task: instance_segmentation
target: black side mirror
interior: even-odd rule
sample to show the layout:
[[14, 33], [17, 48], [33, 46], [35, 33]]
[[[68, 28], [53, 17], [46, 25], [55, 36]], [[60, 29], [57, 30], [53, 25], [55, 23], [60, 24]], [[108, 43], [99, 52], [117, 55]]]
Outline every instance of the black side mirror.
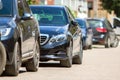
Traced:
[[76, 21], [71, 21], [71, 24], [75, 26], [79, 25], [78, 24], [78, 22]]
[[29, 20], [33, 18], [31, 14], [29, 13], [24, 13], [23, 17], [21, 18], [24, 20]]

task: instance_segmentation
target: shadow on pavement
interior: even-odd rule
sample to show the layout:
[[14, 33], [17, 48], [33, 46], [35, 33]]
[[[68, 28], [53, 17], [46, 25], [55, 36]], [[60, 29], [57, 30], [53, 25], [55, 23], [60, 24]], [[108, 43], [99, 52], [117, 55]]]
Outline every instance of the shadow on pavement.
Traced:
[[[0, 77], [17, 77], [15, 76], [11, 76], [7, 75], [4, 71]], [[25, 70], [19, 70], [19, 74], [18, 75], [22, 73], [25, 73], [27, 71]]]

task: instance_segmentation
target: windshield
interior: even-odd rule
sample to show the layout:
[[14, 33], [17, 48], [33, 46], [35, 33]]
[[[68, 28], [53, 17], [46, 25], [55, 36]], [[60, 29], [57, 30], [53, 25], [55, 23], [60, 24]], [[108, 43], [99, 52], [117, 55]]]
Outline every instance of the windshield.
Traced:
[[88, 20], [88, 23], [90, 27], [95, 27], [95, 28], [99, 27], [103, 27], [102, 21], [98, 20]]
[[12, 0], [0, 0], [0, 16], [12, 16]]
[[86, 28], [86, 26], [85, 21], [76, 19], [76, 20], [80, 26], [82, 28]]
[[48, 7], [31, 7], [32, 13], [33, 11], [34, 16], [38, 21], [41, 27], [42, 26], [63, 26], [67, 24], [67, 19], [66, 18], [65, 11], [64, 10], [60, 8]]

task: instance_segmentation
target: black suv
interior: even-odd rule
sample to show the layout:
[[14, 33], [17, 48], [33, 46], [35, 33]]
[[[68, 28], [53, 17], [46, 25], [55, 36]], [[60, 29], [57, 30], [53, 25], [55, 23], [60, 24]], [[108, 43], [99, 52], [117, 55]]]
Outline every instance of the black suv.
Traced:
[[38, 23], [33, 17], [30, 10], [28, 5], [26, 1], [27, 0], [1, 0], [0, 13], [0, 73], [1, 75], [4, 70], [6, 74], [7, 72], [7, 75], [17, 76], [19, 72], [19, 68], [22, 66], [26, 67], [27, 72], [28, 71], [32, 71], [34, 72], [38, 70], [39, 64], [39, 33], [40, 35], [38, 28]]
[[81, 30], [74, 18], [69, 8], [65, 6], [55, 6], [57, 5], [49, 6], [45, 6], [47, 5], [42, 6], [38, 6], [32, 5], [30, 7], [35, 17], [39, 22], [40, 26], [41, 38], [41, 47], [40, 60], [42, 61], [57, 60], [61, 62], [59, 63], [63, 66], [67, 67], [71, 67], [72, 65], [72, 61], [73, 59], [73, 63], [81, 64], [82, 62], [82, 56], [83, 52], [82, 47], [82, 39]]

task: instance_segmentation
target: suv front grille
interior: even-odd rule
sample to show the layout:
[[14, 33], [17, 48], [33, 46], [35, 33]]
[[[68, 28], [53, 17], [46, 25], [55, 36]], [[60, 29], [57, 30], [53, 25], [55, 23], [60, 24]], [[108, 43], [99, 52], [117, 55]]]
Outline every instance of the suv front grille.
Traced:
[[40, 45], [44, 45], [48, 40], [49, 39], [49, 35], [47, 34], [40, 34], [41, 39], [40, 44]]

